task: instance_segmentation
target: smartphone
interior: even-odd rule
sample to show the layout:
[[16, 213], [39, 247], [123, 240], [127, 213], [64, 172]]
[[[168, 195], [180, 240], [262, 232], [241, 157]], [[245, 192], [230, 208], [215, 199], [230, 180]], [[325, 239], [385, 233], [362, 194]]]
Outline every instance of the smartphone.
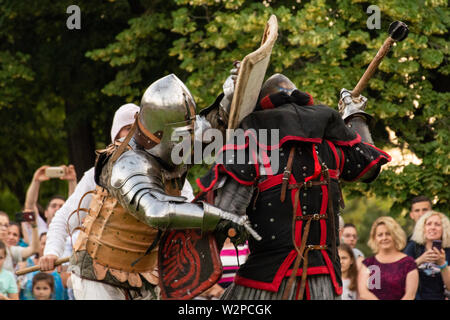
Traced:
[[50, 178], [58, 178], [64, 176], [65, 173], [63, 167], [49, 167], [45, 169], [45, 175]]
[[433, 240], [432, 242], [432, 246], [433, 248], [437, 248], [440, 251], [442, 247], [442, 240]]
[[29, 211], [25, 212], [19, 212], [15, 214], [15, 221], [18, 222], [24, 222], [22, 221], [29, 222], [34, 222], [35, 220], [35, 216], [33, 211]]

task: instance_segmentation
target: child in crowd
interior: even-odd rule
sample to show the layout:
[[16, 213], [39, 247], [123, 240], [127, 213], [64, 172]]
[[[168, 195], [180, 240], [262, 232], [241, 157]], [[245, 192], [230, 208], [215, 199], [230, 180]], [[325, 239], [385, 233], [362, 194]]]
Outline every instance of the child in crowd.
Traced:
[[55, 289], [53, 276], [50, 274], [42, 272], [38, 272], [33, 278], [32, 287], [33, 298], [36, 300], [53, 300], [54, 290]]
[[338, 248], [339, 257], [340, 257], [341, 270], [343, 286], [342, 300], [357, 300], [357, 280], [358, 272], [356, 260], [352, 249], [349, 245], [342, 243]]
[[[29, 300], [34, 299], [33, 294], [32, 286], [34, 277], [38, 274], [38, 271], [34, 271], [36, 272], [29, 273], [19, 277], [20, 285], [20, 300]], [[60, 272], [57, 267], [57, 269], [47, 273], [54, 278], [53, 293], [54, 291], [54, 300], [68, 300], [68, 295], [67, 290], [64, 286], [64, 282]], [[46, 233], [42, 233], [40, 237], [40, 245], [39, 250], [36, 256], [28, 258], [24, 264], [23, 262], [22, 268], [34, 266], [38, 265], [39, 258], [41, 257], [46, 244], [47, 237]]]
[[18, 290], [15, 278], [13, 273], [7, 270], [3, 269], [3, 265], [7, 254], [6, 250], [6, 246], [4, 242], [0, 240], [0, 300], [18, 300]]

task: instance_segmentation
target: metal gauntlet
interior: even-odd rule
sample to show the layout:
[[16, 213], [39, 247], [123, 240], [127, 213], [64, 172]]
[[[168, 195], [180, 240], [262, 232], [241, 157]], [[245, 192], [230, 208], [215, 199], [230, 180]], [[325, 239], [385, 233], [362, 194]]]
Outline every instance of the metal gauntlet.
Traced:
[[197, 204], [184, 202], [161, 201], [154, 197], [149, 190], [143, 190], [142, 194], [138, 194], [136, 198], [137, 202], [133, 205], [137, 218], [151, 226], [162, 229], [180, 229], [199, 228], [203, 231], [209, 231], [214, 230], [217, 224], [221, 219], [224, 214], [222, 210], [206, 204], [202, 206]]
[[351, 91], [344, 88], [340, 92], [341, 98], [338, 107], [342, 118], [348, 127], [352, 128], [361, 136], [362, 142], [366, 142], [372, 144], [373, 142], [368, 126], [368, 122], [372, 121], [373, 117], [369, 114], [364, 111], [367, 103], [367, 98], [361, 95], [355, 98], [351, 96]]
[[251, 227], [247, 215], [238, 215], [225, 211], [210, 204], [203, 202], [203, 208], [199, 205], [194, 203], [178, 202], [169, 202], [161, 201], [154, 197], [151, 191], [143, 190], [141, 196], [138, 192], [136, 196], [136, 202], [132, 207], [137, 209], [134, 212], [137, 218], [151, 226], [162, 229], [180, 229], [199, 228], [203, 231], [213, 231], [222, 219], [230, 221], [244, 227], [249, 233], [257, 239], [261, 239], [257, 233]]

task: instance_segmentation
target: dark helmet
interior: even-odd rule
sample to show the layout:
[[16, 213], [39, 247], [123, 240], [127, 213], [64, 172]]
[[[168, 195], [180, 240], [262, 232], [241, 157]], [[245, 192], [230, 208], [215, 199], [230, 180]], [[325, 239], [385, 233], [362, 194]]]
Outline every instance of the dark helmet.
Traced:
[[297, 88], [291, 80], [287, 77], [282, 74], [276, 73], [267, 79], [262, 86], [260, 93], [259, 100], [269, 95], [280, 92], [285, 92], [289, 95]]

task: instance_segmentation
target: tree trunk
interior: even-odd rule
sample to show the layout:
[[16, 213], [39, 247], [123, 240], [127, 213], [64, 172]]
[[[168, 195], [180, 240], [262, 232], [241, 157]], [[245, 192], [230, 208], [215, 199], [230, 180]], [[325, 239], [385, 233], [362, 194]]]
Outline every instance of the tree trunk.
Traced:
[[92, 131], [92, 126], [89, 118], [80, 117], [78, 109], [76, 105], [76, 100], [69, 99], [66, 103], [66, 128], [68, 140], [69, 156], [69, 163], [74, 165], [78, 181], [83, 176], [84, 172], [91, 168], [95, 162], [95, 143]]

